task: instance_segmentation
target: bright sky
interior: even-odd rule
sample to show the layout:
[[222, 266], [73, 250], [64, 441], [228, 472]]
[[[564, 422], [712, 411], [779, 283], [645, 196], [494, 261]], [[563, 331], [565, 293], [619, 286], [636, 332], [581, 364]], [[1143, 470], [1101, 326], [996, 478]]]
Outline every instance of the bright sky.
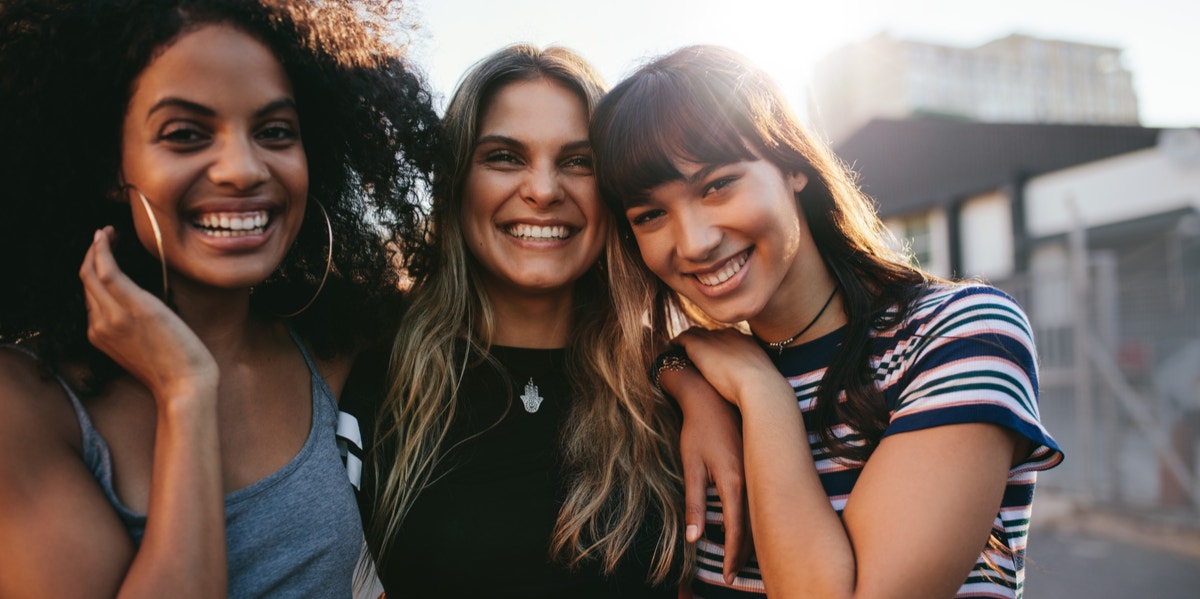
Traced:
[[716, 43], [738, 50], [772, 74], [789, 95], [796, 110], [803, 115], [812, 64], [832, 50], [886, 30], [898, 38], [971, 47], [1012, 33], [1122, 47], [1126, 66], [1132, 69], [1143, 123], [1148, 126], [1200, 126], [1200, 2], [1193, 0], [1005, 0], [1001, 2], [973, 2], [969, 0], [618, 0], [579, 2], [559, 0], [406, 0], [421, 28], [412, 38], [415, 61], [424, 68], [443, 105], [460, 76], [473, 63], [498, 48], [516, 41], [569, 46], [594, 64], [612, 85], [643, 60], [691, 43]]

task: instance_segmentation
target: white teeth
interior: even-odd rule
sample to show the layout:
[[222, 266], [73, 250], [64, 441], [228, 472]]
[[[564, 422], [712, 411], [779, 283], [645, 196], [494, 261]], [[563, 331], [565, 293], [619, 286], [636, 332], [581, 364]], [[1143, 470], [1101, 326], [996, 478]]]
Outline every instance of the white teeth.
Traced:
[[748, 256], [748, 252], [744, 252], [729, 260], [723, 268], [715, 272], [695, 275], [699, 282], [707, 286], [713, 286], [725, 282], [739, 272], [747, 260]]
[[229, 237], [261, 234], [270, 220], [269, 213], [265, 211], [260, 211], [233, 213], [206, 213], [196, 216], [193, 220], [193, 224], [206, 234], [217, 237]]
[[524, 239], [540, 240], [557, 239], [565, 239], [571, 236], [571, 230], [565, 226], [540, 226], [525, 224], [515, 224], [507, 227], [507, 233], [513, 236]]

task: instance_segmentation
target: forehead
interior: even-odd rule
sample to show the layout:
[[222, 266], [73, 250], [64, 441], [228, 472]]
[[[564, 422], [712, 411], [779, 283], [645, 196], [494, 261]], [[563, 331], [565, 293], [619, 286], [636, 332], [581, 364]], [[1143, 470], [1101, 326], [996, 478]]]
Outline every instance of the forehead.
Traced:
[[252, 103], [267, 103], [292, 94], [291, 84], [281, 63], [267, 46], [256, 38], [236, 28], [221, 24], [211, 24], [182, 34], [153, 58], [135, 81], [130, 107], [131, 111], [140, 105], [145, 108], [166, 97], [178, 97], [206, 104], [220, 104], [231, 100]]
[[538, 137], [545, 135], [568, 137], [572, 139], [586, 139], [588, 122], [586, 108], [581, 98], [573, 91], [561, 84], [545, 78], [532, 80], [518, 81], [504, 85], [492, 96], [481, 116], [479, 127], [479, 135], [501, 135], [514, 138]]

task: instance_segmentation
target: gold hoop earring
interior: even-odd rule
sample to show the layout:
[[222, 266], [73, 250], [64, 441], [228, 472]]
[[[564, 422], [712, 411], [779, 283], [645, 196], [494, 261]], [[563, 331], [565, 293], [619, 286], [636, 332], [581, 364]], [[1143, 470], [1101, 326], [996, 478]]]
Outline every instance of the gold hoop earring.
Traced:
[[331, 222], [324, 205], [314, 198], [312, 200], [320, 209], [324, 218], [327, 228], [327, 256], [326, 265], [320, 282], [316, 291], [310, 299], [299, 309], [294, 312], [287, 314], [282, 314], [276, 315], [280, 318], [292, 318], [306, 311], [316, 300], [323, 289], [332, 268], [333, 238], [333, 234]]
[[150, 221], [155, 239], [158, 256], [161, 267], [163, 291], [162, 298], [165, 303], [168, 298], [168, 288], [167, 267], [166, 263], [161, 230], [158, 222], [151, 205], [145, 195], [135, 186], [127, 183], [126, 186], [134, 191], [138, 196]]

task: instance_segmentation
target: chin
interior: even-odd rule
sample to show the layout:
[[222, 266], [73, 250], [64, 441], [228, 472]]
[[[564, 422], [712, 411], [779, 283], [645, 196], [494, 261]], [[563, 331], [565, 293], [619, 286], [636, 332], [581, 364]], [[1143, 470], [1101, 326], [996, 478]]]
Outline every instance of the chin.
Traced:
[[731, 303], [723, 303], [718, 305], [695, 303], [708, 317], [718, 322], [728, 324], [735, 324], [752, 318], [758, 314], [758, 310], [754, 310], [742, 305], [734, 305]]

